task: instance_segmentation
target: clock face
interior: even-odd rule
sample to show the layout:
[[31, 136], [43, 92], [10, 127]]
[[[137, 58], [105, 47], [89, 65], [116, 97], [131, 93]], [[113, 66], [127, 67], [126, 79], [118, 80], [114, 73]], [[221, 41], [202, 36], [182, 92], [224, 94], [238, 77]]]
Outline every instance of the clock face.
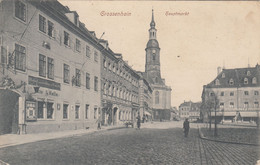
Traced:
[[156, 46], [156, 43], [154, 42], [153, 41], [152, 46]]
[[153, 49], [152, 52], [153, 53], [155, 53], [157, 51]]

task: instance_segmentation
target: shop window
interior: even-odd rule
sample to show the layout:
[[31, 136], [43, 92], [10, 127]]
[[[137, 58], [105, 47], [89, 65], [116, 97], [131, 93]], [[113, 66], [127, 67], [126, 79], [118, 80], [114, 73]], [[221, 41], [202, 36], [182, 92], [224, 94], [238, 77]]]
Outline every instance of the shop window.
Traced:
[[39, 119], [43, 119], [44, 118], [44, 114], [45, 104], [44, 102], [38, 101], [38, 107], [37, 118]]
[[64, 76], [63, 77], [64, 83], [69, 83], [70, 79], [70, 69], [69, 65], [65, 64], [64, 65]]
[[26, 5], [22, 2], [20, 0], [16, 0], [15, 3], [15, 17], [25, 22], [26, 22]]
[[15, 45], [15, 69], [22, 70], [20, 71], [25, 71], [26, 63], [26, 48], [20, 45], [16, 44]]
[[67, 104], [63, 104], [63, 119], [68, 119], [68, 107], [69, 105]]
[[80, 107], [81, 106], [77, 105], [75, 107], [75, 119], [79, 119], [80, 115], [79, 117], [80, 113], [79, 115]]
[[48, 102], [47, 105], [47, 119], [53, 119], [54, 117], [54, 112], [53, 103]]

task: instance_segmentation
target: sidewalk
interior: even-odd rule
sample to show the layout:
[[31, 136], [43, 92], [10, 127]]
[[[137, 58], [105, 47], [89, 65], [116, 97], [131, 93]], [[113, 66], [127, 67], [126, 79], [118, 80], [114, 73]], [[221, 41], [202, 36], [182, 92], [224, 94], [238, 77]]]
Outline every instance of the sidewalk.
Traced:
[[0, 135], [0, 148], [1, 148], [18, 145], [29, 143], [46, 140], [62, 138], [76, 136], [85, 135], [83, 134], [88, 134], [96, 132], [111, 130], [116, 129], [125, 128], [125, 126], [123, 125], [118, 125], [116, 126], [103, 126], [101, 130], [97, 130], [96, 128], [88, 129], [70, 130], [57, 132], [53, 132], [34, 134], [24, 134], [20, 135], [14, 134], [10, 134]]

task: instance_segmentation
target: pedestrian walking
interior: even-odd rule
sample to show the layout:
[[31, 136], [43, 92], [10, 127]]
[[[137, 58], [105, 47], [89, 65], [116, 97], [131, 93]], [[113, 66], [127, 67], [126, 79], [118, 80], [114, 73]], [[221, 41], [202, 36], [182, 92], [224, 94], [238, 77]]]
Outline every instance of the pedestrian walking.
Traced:
[[189, 127], [190, 129], [188, 118], [186, 118], [183, 124], [184, 132], [184, 136], [187, 137], [189, 132]]
[[101, 129], [101, 116], [99, 116], [98, 120], [95, 122], [98, 124], [97, 127], [98, 130]]
[[140, 129], [141, 123], [141, 119], [139, 114], [138, 113], [137, 120], [137, 128]]

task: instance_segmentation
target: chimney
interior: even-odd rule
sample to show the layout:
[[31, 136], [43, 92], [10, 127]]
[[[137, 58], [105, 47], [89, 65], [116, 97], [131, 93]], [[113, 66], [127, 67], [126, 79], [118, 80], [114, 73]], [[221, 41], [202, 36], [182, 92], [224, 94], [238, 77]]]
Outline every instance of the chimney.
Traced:
[[217, 76], [222, 72], [222, 68], [220, 67], [218, 67], [217, 70]]

